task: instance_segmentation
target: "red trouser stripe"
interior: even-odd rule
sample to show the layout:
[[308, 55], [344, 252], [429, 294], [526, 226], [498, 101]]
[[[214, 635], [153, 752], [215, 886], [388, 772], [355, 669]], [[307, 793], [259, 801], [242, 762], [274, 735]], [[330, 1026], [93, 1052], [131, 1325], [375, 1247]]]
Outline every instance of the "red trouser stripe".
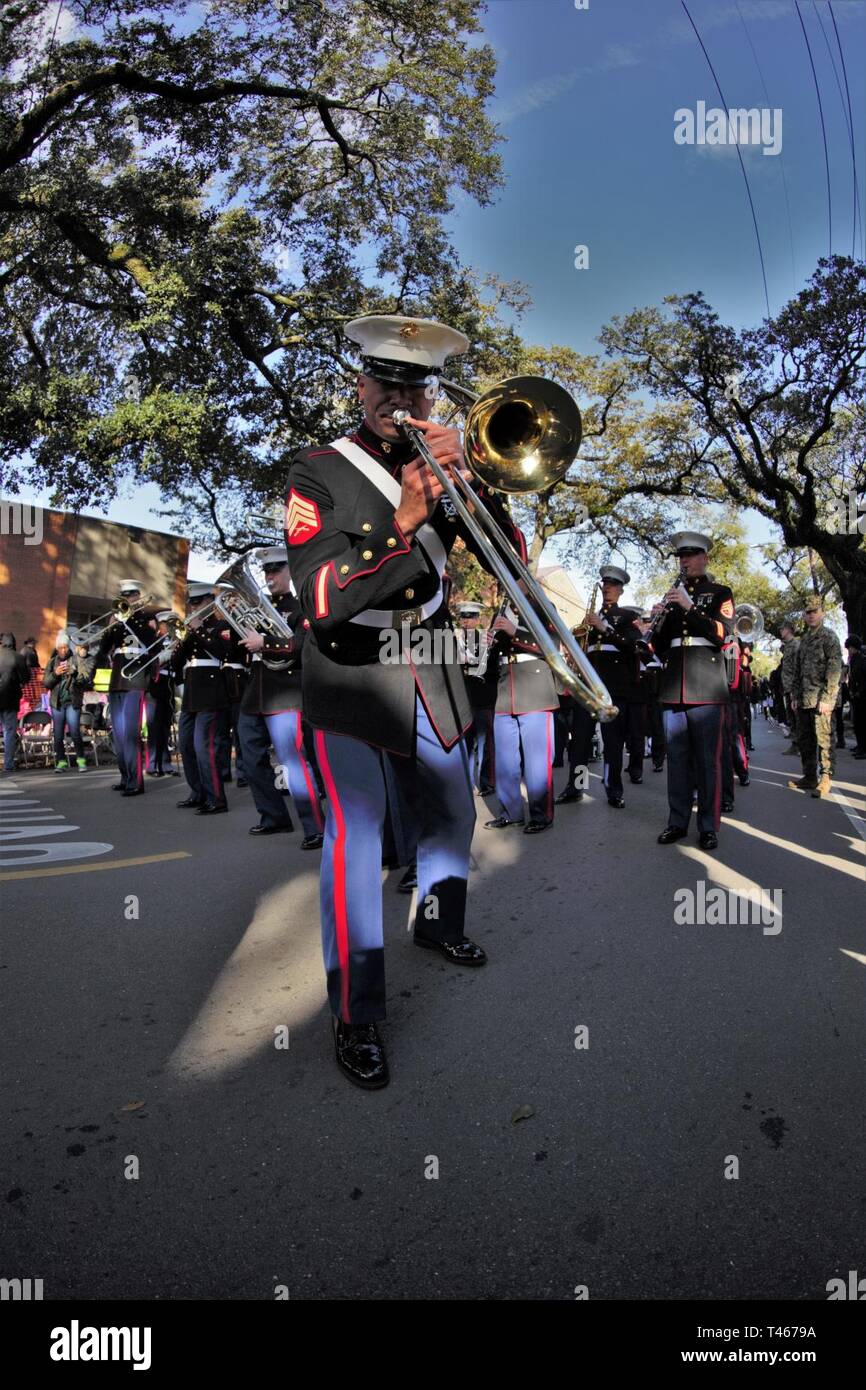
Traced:
[[325, 786], [330, 808], [334, 815], [336, 830], [333, 853], [333, 901], [337, 948], [341, 978], [341, 1017], [345, 1023], [351, 1022], [349, 1010], [349, 942], [347, 908], [346, 869], [346, 839], [345, 820], [328, 758], [324, 733], [316, 729], [314, 738], [317, 755]]
[[554, 814], [552, 752], [551, 744], [552, 730], [552, 714], [548, 712], [546, 724], [547, 772], [548, 781], [547, 814], [548, 819], [553, 819]]
[[323, 828], [323, 822], [317, 787], [314, 785], [303, 744], [302, 716], [298, 711], [296, 718], [296, 725], [295, 746], [304, 775], [311, 807], [315, 821], [320, 832]]

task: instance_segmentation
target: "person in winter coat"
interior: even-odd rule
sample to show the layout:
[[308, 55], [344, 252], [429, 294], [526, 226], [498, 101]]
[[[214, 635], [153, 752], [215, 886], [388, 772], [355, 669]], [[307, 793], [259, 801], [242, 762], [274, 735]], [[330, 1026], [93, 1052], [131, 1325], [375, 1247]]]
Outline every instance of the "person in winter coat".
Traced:
[[91, 687], [96, 660], [89, 656], [85, 647], [79, 646], [73, 653], [68, 632], [62, 631], [57, 635], [56, 647], [49, 660], [43, 676], [43, 687], [49, 691], [54, 737], [55, 759], [55, 773], [67, 772], [69, 766], [65, 750], [65, 735], [67, 728], [74, 746], [78, 771], [85, 771], [87, 767], [80, 728], [81, 712], [84, 692]]

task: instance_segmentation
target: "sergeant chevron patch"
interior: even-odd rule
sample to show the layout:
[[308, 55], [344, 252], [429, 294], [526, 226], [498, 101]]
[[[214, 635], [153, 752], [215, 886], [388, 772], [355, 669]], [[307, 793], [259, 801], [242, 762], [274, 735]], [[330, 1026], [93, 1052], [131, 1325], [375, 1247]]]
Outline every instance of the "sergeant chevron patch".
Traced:
[[318, 507], [314, 501], [305, 497], [292, 488], [287, 499], [285, 514], [285, 528], [289, 545], [299, 545], [321, 530], [321, 521]]

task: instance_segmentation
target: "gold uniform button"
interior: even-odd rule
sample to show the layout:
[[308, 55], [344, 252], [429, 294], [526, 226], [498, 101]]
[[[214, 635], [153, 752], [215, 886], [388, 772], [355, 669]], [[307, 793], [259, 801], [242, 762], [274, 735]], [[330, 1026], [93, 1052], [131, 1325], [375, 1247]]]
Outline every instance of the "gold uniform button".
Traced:
[[387, 546], [392, 549], [397, 543], [396, 539], [392, 537], [387, 539]]
[[414, 597], [415, 593], [414, 589], [409, 588], [405, 590], [405, 599], [411, 601]]
[[331, 649], [332, 649], [336, 650], [338, 645], [337, 643], [332, 641], [330, 644]]
[[350, 566], [347, 564], [345, 564], [340, 567], [340, 574], [346, 574], [349, 572]]
[[362, 552], [362, 558], [366, 560], [370, 560], [373, 556], [373, 552], [370, 550], [366, 550]]
[[369, 522], [364, 522], [362, 525], [362, 529], [366, 534], [372, 530], [372, 524]]

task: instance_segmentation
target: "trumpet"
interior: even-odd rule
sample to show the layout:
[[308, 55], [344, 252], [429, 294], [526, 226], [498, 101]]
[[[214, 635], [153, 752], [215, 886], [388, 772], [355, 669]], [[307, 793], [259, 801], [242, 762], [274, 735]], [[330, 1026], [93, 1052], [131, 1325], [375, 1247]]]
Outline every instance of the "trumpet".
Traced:
[[90, 648], [98, 645], [109, 628], [119, 622], [125, 624], [130, 617], [145, 608], [152, 600], [153, 596], [149, 594], [132, 602], [122, 599], [115, 600], [110, 609], [100, 616], [76, 631], [76, 644]]
[[[518, 377], [506, 379], [479, 395], [454, 382], [441, 380], [442, 391], [461, 409], [465, 409], [464, 446], [467, 463], [474, 476], [492, 490], [511, 494], [547, 490], [562, 480], [576, 455], [581, 439], [581, 414], [571, 395], [556, 383], [541, 377]], [[465, 528], [469, 532], [554, 675], [595, 717], [607, 722], [618, 714], [607, 690], [535, 576], [518, 557], [498, 522], [459, 473], [450, 475], [432, 454], [421, 431], [406, 423], [408, 412], [398, 409], [392, 418], [434, 473]]]

